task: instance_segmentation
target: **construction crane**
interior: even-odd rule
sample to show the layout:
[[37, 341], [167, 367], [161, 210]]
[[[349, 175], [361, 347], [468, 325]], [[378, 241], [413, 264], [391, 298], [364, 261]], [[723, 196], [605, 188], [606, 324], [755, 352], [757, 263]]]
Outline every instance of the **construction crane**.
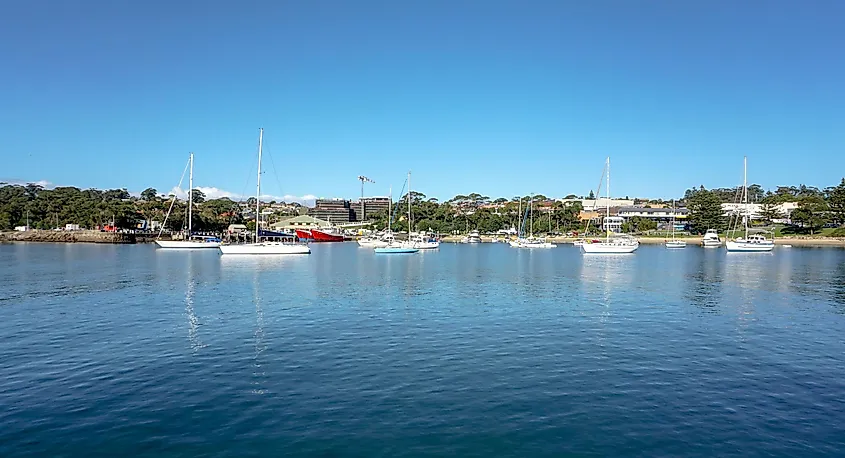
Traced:
[[364, 183], [366, 182], [374, 184], [376, 182], [363, 175], [359, 175], [357, 179], [361, 181], [361, 201], [360, 199], [361, 210], [360, 221], [364, 221], [365, 217], [364, 191]]

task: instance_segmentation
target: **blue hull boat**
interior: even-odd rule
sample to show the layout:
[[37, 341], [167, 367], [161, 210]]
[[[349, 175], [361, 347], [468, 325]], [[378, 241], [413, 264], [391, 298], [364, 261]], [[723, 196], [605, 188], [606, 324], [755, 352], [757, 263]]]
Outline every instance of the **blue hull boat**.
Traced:
[[415, 253], [419, 251], [419, 250], [415, 248], [397, 247], [386, 247], [382, 248], [375, 248], [374, 252], [378, 254], [406, 254]]

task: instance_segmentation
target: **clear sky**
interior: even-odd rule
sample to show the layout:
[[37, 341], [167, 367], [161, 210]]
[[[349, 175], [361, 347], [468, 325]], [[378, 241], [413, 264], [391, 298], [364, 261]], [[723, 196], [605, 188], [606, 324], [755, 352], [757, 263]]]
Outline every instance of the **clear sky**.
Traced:
[[829, 0], [806, 2], [770, 0], [663, 1], [327, 0], [299, 1], [30, 1], [0, 1], [0, 180], [37, 181], [86, 187], [169, 190], [177, 183], [190, 150], [196, 153], [195, 185], [240, 195], [253, 193], [258, 127], [265, 127], [265, 152], [273, 156], [262, 179], [266, 194], [354, 198], [360, 194], [359, 174], [375, 179], [365, 194], [386, 195], [389, 184], [399, 189], [409, 168], [414, 189], [441, 199], [476, 192], [492, 196], [586, 194], [598, 184], [605, 156], [612, 157], [612, 195], [670, 198], [692, 186], [721, 187], [742, 183], [742, 155], [749, 155], [749, 181], [768, 187], [802, 184], [821, 187], [837, 184], [845, 173], [845, 1]]

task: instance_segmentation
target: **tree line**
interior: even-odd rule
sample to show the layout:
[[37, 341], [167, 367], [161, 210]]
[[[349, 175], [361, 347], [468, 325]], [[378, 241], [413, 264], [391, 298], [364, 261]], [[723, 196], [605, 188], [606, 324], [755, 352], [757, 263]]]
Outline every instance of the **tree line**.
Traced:
[[[50, 229], [70, 224], [91, 228], [113, 223], [118, 228], [129, 229], [136, 228], [139, 221], [163, 221], [172, 204], [172, 209], [165, 226], [166, 230], [177, 231], [186, 227], [187, 202], [160, 196], [154, 188], [145, 189], [138, 197], [131, 196], [126, 189], [99, 190], [70, 187], [44, 188], [36, 184], [21, 185], [0, 183], [0, 231], [29, 223], [32, 228]], [[477, 230], [488, 233], [512, 227], [537, 234], [579, 232], [585, 228], [579, 217], [582, 208], [579, 202], [553, 202], [543, 195], [492, 198], [476, 193], [456, 196], [442, 203], [415, 190], [411, 194], [413, 230], [429, 230], [441, 233], [463, 232]], [[845, 178], [839, 185], [822, 189], [802, 185], [795, 187], [781, 186], [767, 192], [758, 185], [749, 185], [749, 201], [760, 203], [762, 207], [760, 222], [764, 223], [784, 217], [779, 212], [777, 205], [784, 202], [796, 202], [798, 206], [791, 214], [791, 220], [802, 230], [813, 233], [828, 223], [845, 224]], [[690, 212], [688, 219], [692, 231], [701, 233], [711, 228], [725, 230], [727, 223], [721, 208], [721, 203], [738, 201], [742, 188], [720, 188], [708, 190], [702, 186], [686, 190], [683, 198], [677, 200], [678, 206], [686, 206]], [[231, 224], [242, 223], [246, 220], [238, 203], [228, 198], [208, 199], [201, 191], [194, 189], [193, 229], [200, 232], [221, 232]], [[394, 231], [407, 230], [407, 193], [395, 203], [391, 223], [387, 211], [372, 215], [373, 227], [381, 229], [390, 224]], [[645, 218], [631, 218], [623, 229], [632, 233], [654, 229], [654, 222]], [[255, 204], [252, 197], [247, 203]], [[526, 212], [529, 202], [533, 203]]]
[[[101, 227], [112, 224], [119, 229], [135, 229], [141, 221], [156, 221], [163, 222], [168, 211], [173, 206], [164, 228], [177, 232], [186, 226], [187, 202], [159, 197], [155, 189], [149, 188], [143, 191], [139, 197], [132, 197], [126, 189], [112, 189], [108, 190], [88, 189], [84, 190], [74, 187], [59, 187], [48, 189], [36, 184], [19, 185], [9, 184], [0, 184], [0, 230], [8, 230], [28, 223], [30, 227], [40, 229], [62, 228], [67, 224], [77, 224], [85, 228]], [[230, 224], [243, 222], [237, 202], [227, 198], [207, 200], [201, 191], [193, 189], [193, 200], [197, 204], [193, 210], [193, 229], [200, 232], [220, 232]]]
[[[760, 217], [755, 223], [764, 225], [785, 217], [781, 212], [780, 204], [793, 201], [797, 206], [789, 216], [793, 225], [792, 232], [814, 234], [826, 225], [845, 225], [845, 177], [838, 185], [822, 189], [801, 185], [797, 187], [778, 186], [774, 191], [765, 191], [758, 185], [749, 186], [748, 199], [749, 203], [757, 203], [761, 205]], [[688, 189], [680, 203], [686, 205], [689, 211], [688, 221], [693, 232], [702, 233], [708, 229], [725, 230], [728, 223], [722, 212], [721, 203], [740, 202], [742, 188], [723, 188], [708, 190], [702, 186], [698, 188]]]

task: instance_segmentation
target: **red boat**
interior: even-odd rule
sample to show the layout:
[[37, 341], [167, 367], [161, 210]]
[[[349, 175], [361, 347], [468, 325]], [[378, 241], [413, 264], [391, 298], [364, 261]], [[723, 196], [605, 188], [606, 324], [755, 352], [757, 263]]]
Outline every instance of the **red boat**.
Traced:
[[343, 235], [326, 232], [321, 231], [316, 229], [311, 229], [311, 236], [315, 242], [343, 242], [344, 240]]
[[309, 231], [305, 230], [295, 229], [296, 237], [301, 240], [309, 240], [314, 239], [312, 235]]

